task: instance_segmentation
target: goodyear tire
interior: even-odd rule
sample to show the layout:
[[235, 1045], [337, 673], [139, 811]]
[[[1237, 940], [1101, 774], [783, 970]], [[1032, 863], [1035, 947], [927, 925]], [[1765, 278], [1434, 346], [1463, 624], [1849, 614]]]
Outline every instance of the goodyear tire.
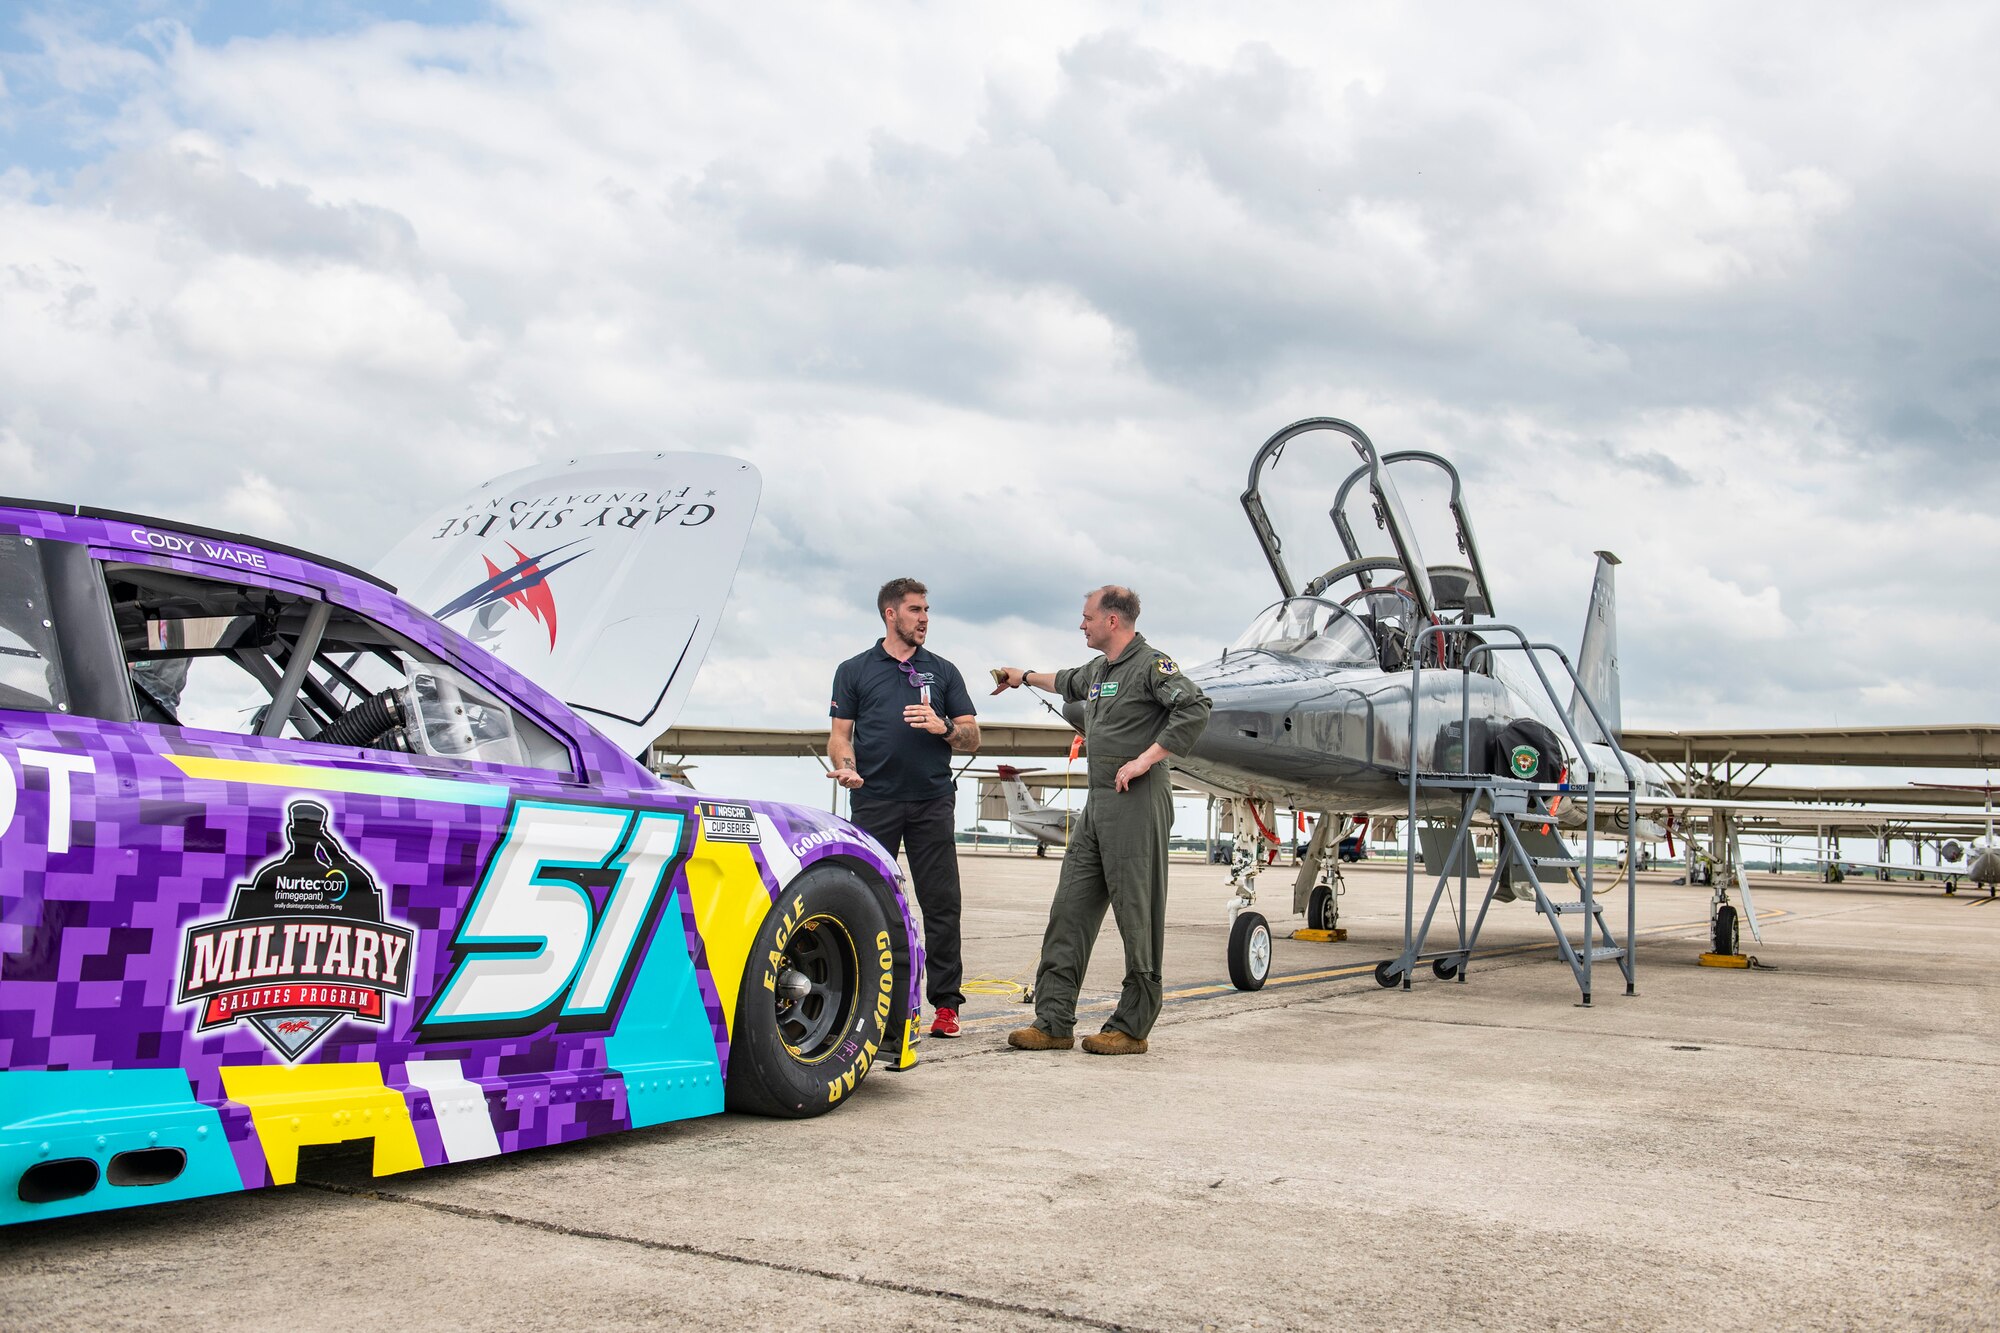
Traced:
[[852, 1094], [887, 1043], [887, 1023], [896, 1001], [891, 926], [875, 894], [855, 871], [825, 864], [802, 873], [772, 907], [760, 930], [740, 989], [726, 1087], [730, 1109], [786, 1118], [803, 1118], [825, 1113]]
[[1725, 904], [1718, 909], [1714, 917], [1712, 933], [1712, 952], [1719, 955], [1735, 955], [1738, 951], [1738, 916], [1736, 908], [1732, 905]]
[[1262, 988], [1268, 978], [1272, 959], [1272, 936], [1267, 920], [1262, 914], [1252, 911], [1240, 912], [1232, 926], [1228, 949], [1228, 965], [1232, 984], [1240, 991], [1254, 991]]

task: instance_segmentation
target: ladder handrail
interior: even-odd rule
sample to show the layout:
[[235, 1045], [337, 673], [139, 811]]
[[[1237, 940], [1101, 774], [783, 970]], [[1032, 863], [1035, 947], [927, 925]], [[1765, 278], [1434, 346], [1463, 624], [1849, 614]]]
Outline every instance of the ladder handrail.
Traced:
[[[1502, 650], [1523, 651], [1585, 771], [1585, 859], [1579, 885], [1586, 909], [1585, 944], [1580, 981], [1587, 1004], [1591, 990], [1593, 944], [1589, 922], [1595, 920], [1594, 894], [1596, 793], [1599, 772], [1537, 654], [1552, 651], [1573, 683], [1574, 697], [1583, 701], [1625, 779], [1628, 839], [1637, 838], [1637, 777], [1566, 653], [1557, 644], [1532, 642], [1517, 625], [1484, 621], [1453, 624], [1437, 623], [1424, 627], [1422, 635], [1438, 634], [1441, 654], [1444, 635], [1509, 634], [1515, 643], [1475, 643], [1464, 653], [1461, 681], [1460, 773], [1472, 777], [1470, 735], [1470, 683], [1476, 659]], [[1423, 662], [1421, 651], [1411, 661], [1406, 854], [1405, 965], [1413, 949], [1417, 805], [1421, 770], [1418, 760]], [[1636, 957], [1636, 860], [1628, 847], [1626, 859], [1627, 937], [1621, 967], [1629, 993], [1634, 993]], [[1568, 955], [1566, 933], [1561, 940]], [[1559, 915], [1554, 923], [1561, 932]]]

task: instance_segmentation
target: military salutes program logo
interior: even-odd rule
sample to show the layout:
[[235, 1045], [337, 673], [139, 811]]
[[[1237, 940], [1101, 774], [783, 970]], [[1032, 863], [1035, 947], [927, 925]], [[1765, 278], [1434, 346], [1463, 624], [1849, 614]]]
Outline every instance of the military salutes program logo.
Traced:
[[237, 885], [227, 916], [192, 925], [185, 931], [177, 981], [176, 1003], [199, 1005], [198, 1034], [246, 1022], [286, 1061], [298, 1060], [343, 1019], [383, 1025], [390, 1001], [408, 998], [416, 932], [387, 919], [375, 877], [327, 828], [328, 809], [314, 800], [294, 800], [287, 809], [286, 849], [260, 866], [248, 883]]

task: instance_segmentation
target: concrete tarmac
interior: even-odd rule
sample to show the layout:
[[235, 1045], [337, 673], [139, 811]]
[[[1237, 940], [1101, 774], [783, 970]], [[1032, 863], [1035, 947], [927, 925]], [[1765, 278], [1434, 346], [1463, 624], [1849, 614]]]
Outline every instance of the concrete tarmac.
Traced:
[[[876, 1073], [834, 1114], [800, 1123], [727, 1116], [377, 1180], [360, 1154], [312, 1167], [301, 1186], [0, 1231], [0, 1328], [759, 1327], [763, 1329], [1304, 1328], [1393, 1322], [1422, 1328], [1984, 1328], [2000, 1325], [2000, 984], [2000, 905], [1923, 886], [1757, 877], [1766, 940], [1743, 945], [1775, 970], [1702, 969], [1707, 892], [1641, 875], [1638, 996], [1627, 998], [1606, 965], [1587, 1010], [1529, 906], [1498, 906], [1465, 984], [1420, 975], [1409, 992], [1378, 988], [1371, 966], [1401, 946], [1401, 867], [1350, 867], [1343, 945], [1278, 941], [1273, 984], [1241, 995], [1225, 979], [1222, 876], [1212, 866], [1173, 867], [1164, 1015], [1148, 1057], [1011, 1052], [1003, 1035], [1031, 1015], [1011, 993], [974, 996], [964, 1039], [927, 1042], [917, 1070]], [[971, 975], [1030, 982], [1057, 862], [965, 857], [965, 955]], [[1109, 920], [1087, 980], [1082, 1032], [1110, 1011], [1123, 965]], [[1262, 902], [1280, 934], [1292, 928], [1288, 869], [1264, 878]]]

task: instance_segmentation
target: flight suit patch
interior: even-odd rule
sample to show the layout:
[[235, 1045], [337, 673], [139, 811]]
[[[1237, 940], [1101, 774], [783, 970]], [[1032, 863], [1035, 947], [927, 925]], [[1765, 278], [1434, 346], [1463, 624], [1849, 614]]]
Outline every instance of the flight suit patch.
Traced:
[[1099, 688], [1099, 695], [1103, 698], [1110, 698], [1115, 697], [1118, 691], [1118, 681], [1106, 681]]
[[1162, 675], [1172, 675], [1178, 672], [1177, 664], [1171, 658], [1161, 657], [1156, 664], [1157, 671]]

